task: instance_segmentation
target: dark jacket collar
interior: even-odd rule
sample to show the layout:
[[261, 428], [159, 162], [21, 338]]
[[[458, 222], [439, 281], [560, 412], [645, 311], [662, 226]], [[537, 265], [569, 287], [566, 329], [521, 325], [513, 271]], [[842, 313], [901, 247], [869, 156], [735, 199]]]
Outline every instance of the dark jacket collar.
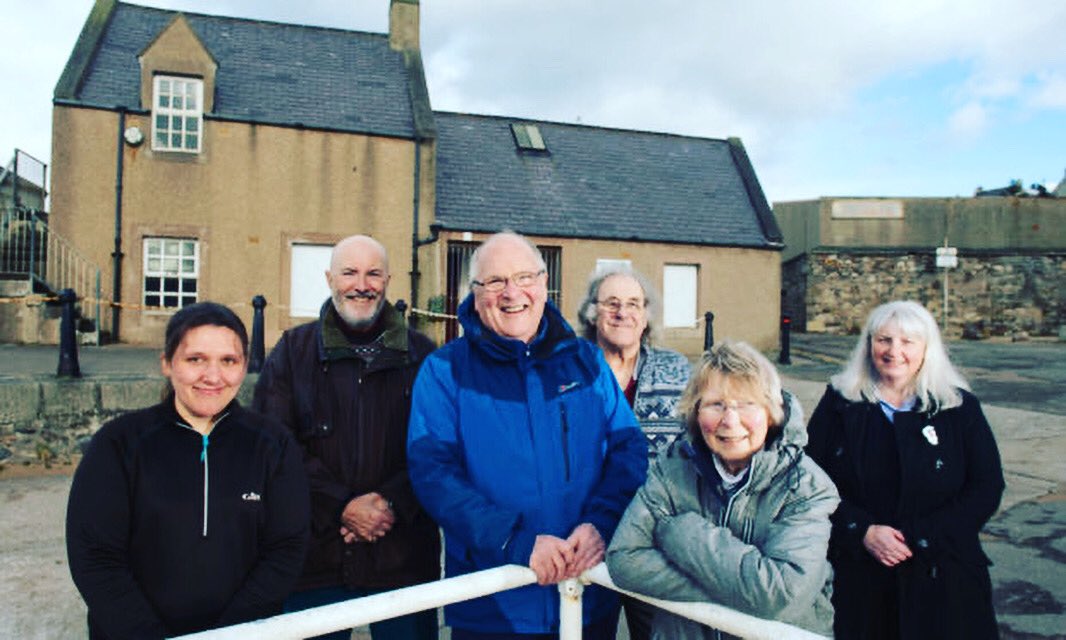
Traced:
[[482, 322], [474, 307], [474, 294], [470, 293], [460, 305], [457, 314], [464, 331], [463, 335], [490, 355], [501, 360], [515, 360], [530, 356], [538, 360], [547, 358], [558, 350], [576, 342], [576, 335], [559, 310], [550, 300], [546, 301], [543, 315], [536, 335], [528, 345], [519, 340], [500, 336], [486, 327]]
[[[188, 423], [177, 411], [174, 391], [170, 390], [158, 406], [158, 414], [163, 423], [179, 425], [186, 428], [193, 429]], [[213, 434], [215, 429], [224, 422], [227, 417], [243, 411], [238, 401], [235, 397], [218, 415], [211, 433]]]
[[[319, 357], [320, 361], [331, 361], [358, 357], [351, 350], [349, 342], [340, 325], [342, 321], [334, 307], [331, 299], [326, 299], [320, 311], [318, 339]], [[408, 338], [406, 320], [386, 299], [383, 305], [378, 320], [378, 326], [375, 330], [380, 331], [379, 337], [384, 348], [404, 353], [408, 352]]]

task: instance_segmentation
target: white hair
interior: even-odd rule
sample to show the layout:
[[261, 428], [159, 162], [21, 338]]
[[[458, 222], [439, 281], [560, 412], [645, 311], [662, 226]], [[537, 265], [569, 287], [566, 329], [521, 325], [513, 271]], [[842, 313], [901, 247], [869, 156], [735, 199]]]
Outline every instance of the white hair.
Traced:
[[921, 304], [913, 301], [892, 301], [879, 306], [872, 311], [844, 369], [831, 378], [831, 384], [847, 399], [856, 402], [878, 402], [877, 389], [879, 377], [871, 355], [871, 344], [874, 335], [889, 324], [893, 324], [907, 337], [920, 340], [926, 345], [923, 362], [912, 383], [917, 410], [933, 412], [958, 406], [963, 402], [959, 389], [970, 390], [969, 384], [951, 362], [934, 318]]
[[597, 334], [596, 324], [599, 312], [597, 304], [601, 285], [609, 278], [615, 276], [624, 276], [633, 279], [640, 287], [644, 296], [646, 325], [641, 337], [641, 343], [652, 345], [659, 336], [658, 318], [660, 313], [660, 298], [650, 281], [640, 272], [627, 265], [616, 264], [593, 272], [590, 278], [585, 297], [578, 310], [578, 319], [583, 337], [595, 342]]
[[504, 230], [493, 235], [488, 238], [474, 250], [469, 261], [469, 269], [468, 284], [472, 285], [481, 275], [479, 272], [481, 258], [489, 246], [505, 239], [515, 240], [520, 242], [527, 246], [538, 263], [538, 269], [546, 271], [547, 267], [543, 257], [539, 249], [534, 243], [524, 236], [509, 230]]

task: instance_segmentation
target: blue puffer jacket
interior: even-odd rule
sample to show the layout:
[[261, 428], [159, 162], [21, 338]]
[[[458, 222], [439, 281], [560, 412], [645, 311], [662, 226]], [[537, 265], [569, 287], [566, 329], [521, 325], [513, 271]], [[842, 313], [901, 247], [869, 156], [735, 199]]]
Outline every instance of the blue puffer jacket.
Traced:
[[[610, 540], [624, 510], [646, 476], [646, 446], [634, 416], [597, 346], [576, 337], [555, 306], [548, 302], [539, 332], [530, 345], [497, 336], [482, 325], [469, 296], [458, 309], [465, 334], [426, 358], [415, 383], [408, 444], [408, 463], [413, 487], [421, 503], [445, 531], [447, 577], [512, 563], [527, 566], [536, 536], [543, 533], [565, 538], [582, 522], [594, 524], [606, 542]], [[447, 625], [479, 632], [545, 633], [558, 631], [558, 589], [533, 585], [446, 607]], [[586, 625], [612, 612], [618, 603], [612, 592], [591, 586], [584, 595]]]

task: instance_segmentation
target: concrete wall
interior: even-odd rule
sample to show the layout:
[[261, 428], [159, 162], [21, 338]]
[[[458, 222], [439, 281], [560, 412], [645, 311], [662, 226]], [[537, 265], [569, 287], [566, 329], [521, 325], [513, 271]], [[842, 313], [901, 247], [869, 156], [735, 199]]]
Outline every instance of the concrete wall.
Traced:
[[[825, 198], [813, 201], [774, 203], [774, 213], [783, 231], [786, 247], [781, 260], [788, 261], [795, 256], [820, 247], [886, 248], [890, 247], [914, 249], [927, 246], [930, 251], [945, 244], [967, 250], [1066, 250], [1066, 199], [1002, 197], [977, 198]], [[861, 216], [864, 208], [872, 215], [889, 211], [895, 206], [903, 213], [900, 217], [834, 217], [834, 207], [839, 212], [844, 209]]]
[[[690, 356], [702, 353], [704, 334], [703, 312], [714, 312], [714, 335], [716, 340], [730, 338], [748, 341], [760, 349], [768, 351], [778, 347], [781, 279], [778, 251], [644, 242], [626, 242], [529, 236], [536, 244], [561, 247], [561, 308], [568, 321], [576, 326], [577, 311], [585, 293], [589, 276], [595, 268], [597, 259], [629, 259], [633, 267], [647, 276], [661, 290], [664, 264], [696, 265], [698, 269], [697, 317], [693, 327], [663, 329], [661, 344]], [[439, 272], [447, 273], [444, 262], [448, 240], [482, 241], [487, 234], [462, 234], [449, 232], [443, 235], [438, 247]], [[434, 334], [440, 342], [443, 333]]]
[[[143, 238], [151, 236], [194, 237], [200, 241], [200, 300], [214, 300], [235, 306], [247, 323], [251, 320], [250, 298], [259, 293], [267, 297], [266, 336], [269, 346], [295, 321], [288, 317], [290, 246], [299, 242], [328, 244], [353, 233], [371, 234], [388, 247], [393, 274], [389, 297], [410, 299], [410, 278], [415, 143], [407, 140], [268, 126], [205, 119], [203, 151], [199, 154], [153, 152], [150, 147], [151, 122], [148, 115], [130, 114], [124, 125], [139, 127], [148, 139], [138, 147], [123, 145], [122, 250], [122, 302], [139, 306], [142, 299]], [[54, 108], [52, 226], [103, 269], [106, 290], [110, 291], [115, 207], [117, 112], [58, 106]], [[132, 309], [122, 311], [121, 341], [142, 344], [159, 344], [169, 312]], [[420, 236], [426, 236], [432, 219], [433, 145], [426, 142], [422, 151]], [[424, 259], [420, 299], [436, 294], [435, 261]]]

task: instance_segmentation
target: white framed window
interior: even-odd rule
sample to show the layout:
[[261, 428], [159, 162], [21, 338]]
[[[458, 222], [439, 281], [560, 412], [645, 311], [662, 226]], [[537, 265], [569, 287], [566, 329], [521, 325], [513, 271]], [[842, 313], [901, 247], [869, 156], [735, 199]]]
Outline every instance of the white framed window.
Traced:
[[631, 267], [631, 261], [627, 259], [597, 259], [596, 262], [595, 272], [598, 274], [608, 269], [619, 268], [627, 268]]
[[196, 239], [151, 237], [144, 239], [144, 256], [143, 305], [151, 307], [180, 308], [196, 302], [198, 298], [199, 244]]
[[331, 294], [324, 274], [329, 268], [332, 249], [331, 245], [293, 244], [291, 248], [290, 273], [290, 295], [289, 299], [290, 317], [299, 318], [311, 318], [318, 317], [321, 305]]
[[668, 264], [663, 266], [663, 323], [665, 327], [695, 327], [697, 323], [698, 283], [698, 265], [672, 265]]
[[154, 77], [153, 88], [153, 125], [152, 150], [199, 153], [202, 147], [203, 101], [203, 81], [199, 79], [158, 75]]

